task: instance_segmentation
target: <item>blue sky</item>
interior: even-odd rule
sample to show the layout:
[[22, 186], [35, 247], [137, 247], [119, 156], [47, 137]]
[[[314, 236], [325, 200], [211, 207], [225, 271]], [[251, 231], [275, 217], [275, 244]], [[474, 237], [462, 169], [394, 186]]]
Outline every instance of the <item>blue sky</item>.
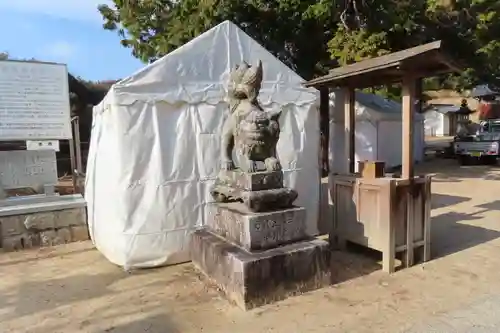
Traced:
[[99, 4], [111, 2], [108, 0], [0, 0], [0, 52], [7, 52], [14, 58], [36, 58], [36, 60], [66, 63], [71, 73], [89, 80], [103, 80], [125, 78], [145, 65], [133, 57], [130, 50], [121, 46], [117, 34], [103, 29], [101, 16], [97, 10]]

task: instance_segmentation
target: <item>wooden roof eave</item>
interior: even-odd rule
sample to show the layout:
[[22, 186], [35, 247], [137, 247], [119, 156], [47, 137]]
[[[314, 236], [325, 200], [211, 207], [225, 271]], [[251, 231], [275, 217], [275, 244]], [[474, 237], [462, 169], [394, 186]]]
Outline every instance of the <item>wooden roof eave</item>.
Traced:
[[305, 83], [305, 87], [331, 87], [352, 86], [358, 88], [389, 84], [402, 81], [404, 76], [409, 75], [415, 78], [429, 77], [452, 72], [460, 72], [460, 67], [452, 62], [441, 50], [441, 42], [438, 41], [376, 58], [370, 59], [346, 66], [333, 69], [327, 75], [309, 81]]
[[[309, 81], [304, 84], [307, 87], [327, 86], [331, 86], [332, 84], [332, 77], [328, 75], [321, 77]], [[376, 67], [375, 71], [377, 71], [399, 66], [399, 62], [395, 63], [384, 64]], [[352, 73], [347, 73], [343, 75], [335, 76], [333, 81], [342, 81], [349, 80], [349, 78], [353, 77]], [[354, 77], [364, 75], [374, 71], [374, 69], [366, 69], [353, 72], [355, 73]], [[334, 83], [333, 85], [337, 87], [337, 83]]]
[[[325, 87], [329, 87], [333, 88], [338, 87], [353, 87], [361, 89], [376, 86], [388, 85], [401, 82], [405, 72], [409, 73], [409, 71], [402, 71], [399, 69], [395, 69], [395, 71], [387, 72], [383, 74], [379, 74], [359, 76], [336, 79], [335, 81], [326, 80], [322, 81], [309, 82], [305, 86], [320, 88]], [[412, 72], [412, 77], [416, 79], [428, 77], [449, 73], [449, 69], [445, 68], [440, 68], [427, 71], [422, 70], [417, 72]]]

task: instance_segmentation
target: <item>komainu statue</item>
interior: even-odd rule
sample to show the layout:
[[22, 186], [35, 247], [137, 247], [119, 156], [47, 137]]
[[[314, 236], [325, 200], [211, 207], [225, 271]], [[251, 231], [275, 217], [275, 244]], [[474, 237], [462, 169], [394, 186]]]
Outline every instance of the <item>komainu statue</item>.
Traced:
[[[265, 112], [258, 102], [258, 97], [263, 77], [263, 69], [261, 61], [254, 67], [245, 62], [236, 67], [230, 74], [228, 89], [230, 114], [223, 127], [221, 142], [221, 169], [214, 187], [211, 193], [217, 202], [241, 201], [253, 211], [262, 211], [268, 209], [290, 207], [297, 196], [296, 191], [288, 188], [283, 188], [283, 175], [276, 151], [276, 146], [279, 138], [280, 130], [278, 119], [282, 112]], [[236, 165], [232, 158], [234, 149], [239, 165]]]
[[280, 132], [278, 119], [281, 112], [271, 114], [264, 111], [257, 100], [263, 75], [262, 63], [260, 61], [257, 66], [250, 66], [245, 61], [231, 72], [228, 90], [230, 105], [230, 115], [223, 126], [221, 160], [223, 170], [234, 170], [235, 166], [232, 157], [233, 148], [236, 148], [236, 154], [240, 162], [239, 169], [244, 172], [269, 171], [281, 170], [281, 166], [276, 156], [276, 147]]

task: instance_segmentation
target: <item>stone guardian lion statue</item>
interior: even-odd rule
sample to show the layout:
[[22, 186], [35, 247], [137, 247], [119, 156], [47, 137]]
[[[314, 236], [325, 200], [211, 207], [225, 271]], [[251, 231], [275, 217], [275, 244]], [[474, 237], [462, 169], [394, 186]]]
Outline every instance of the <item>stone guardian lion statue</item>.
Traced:
[[278, 120], [281, 112], [270, 113], [263, 110], [257, 99], [260, 91], [263, 77], [262, 61], [255, 66], [251, 66], [245, 62], [237, 66], [230, 74], [228, 90], [230, 109], [230, 115], [224, 123], [222, 135], [221, 164], [221, 169], [228, 171], [236, 168], [232, 156], [233, 149], [236, 149], [236, 154], [240, 162], [239, 170], [250, 173], [260, 171], [277, 171], [282, 169], [276, 154], [276, 147], [280, 132]]

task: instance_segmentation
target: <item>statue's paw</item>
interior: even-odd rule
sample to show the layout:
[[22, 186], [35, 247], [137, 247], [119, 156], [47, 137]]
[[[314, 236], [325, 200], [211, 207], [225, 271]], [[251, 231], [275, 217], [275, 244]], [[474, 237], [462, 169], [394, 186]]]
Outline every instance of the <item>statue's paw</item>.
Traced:
[[227, 171], [236, 169], [233, 161], [222, 161], [221, 165], [221, 169]]
[[281, 165], [278, 159], [273, 157], [272, 157], [265, 159], [266, 170], [269, 171], [277, 171], [281, 170]]

